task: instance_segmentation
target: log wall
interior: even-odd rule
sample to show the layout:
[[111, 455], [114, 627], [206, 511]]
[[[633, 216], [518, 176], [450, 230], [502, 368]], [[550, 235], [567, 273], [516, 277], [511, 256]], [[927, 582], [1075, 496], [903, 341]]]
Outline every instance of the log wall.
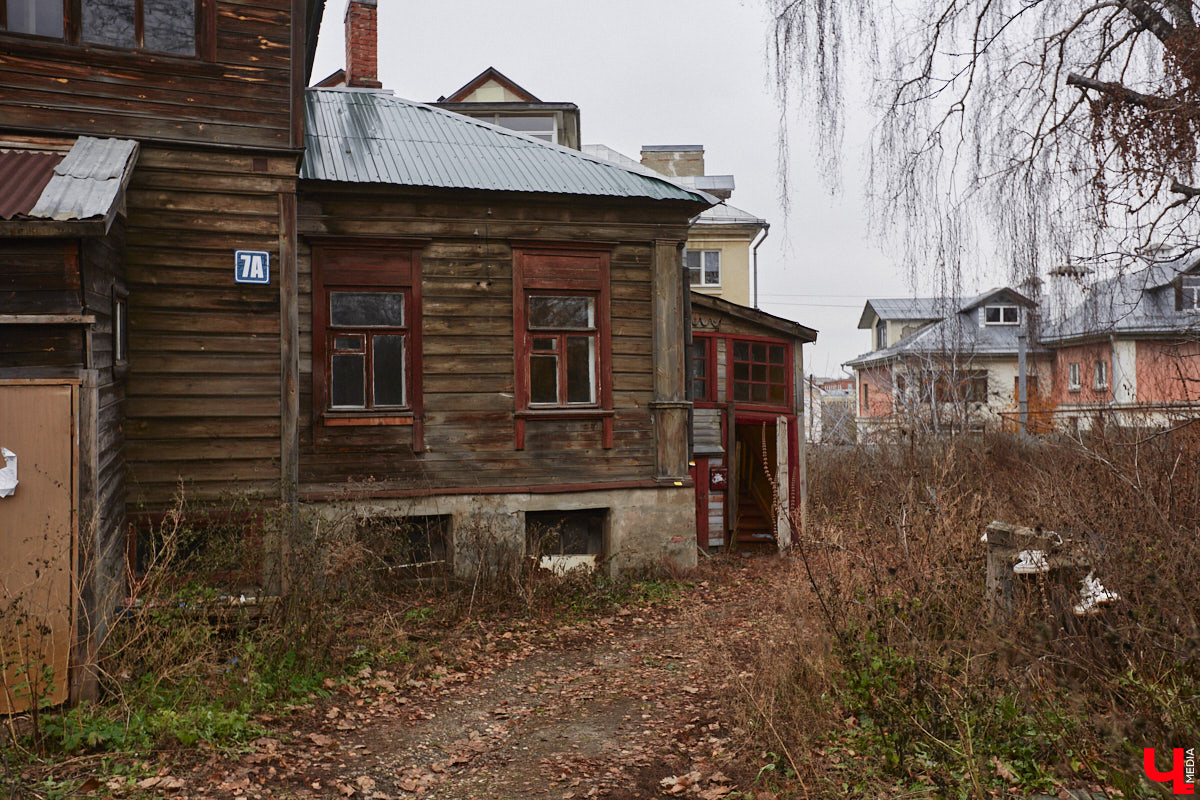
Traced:
[[[649, 408], [653, 397], [651, 266], [655, 239], [686, 237], [679, 210], [617, 209], [600, 204], [488, 200], [455, 202], [430, 197], [382, 198], [302, 191], [299, 222], [300, 388], [300, 496], [321, 498], [344, 490], [375, 494], [575, 485], [653, 480], [655, 461], [655, 432]], [[414, 452], [411, 426], [327, 427], [314, 418], [312, 369], [312, 247], [304, 237], [376, 236], [432, 238], [422, 251], [424, 452]], [[604, 449], [600, 420], [528, 420], [524, 450], [514, 447], [514, 383], [512, 250], [509, 239], [607, 243], [611, 248], [611, 310], [614, 447]]]

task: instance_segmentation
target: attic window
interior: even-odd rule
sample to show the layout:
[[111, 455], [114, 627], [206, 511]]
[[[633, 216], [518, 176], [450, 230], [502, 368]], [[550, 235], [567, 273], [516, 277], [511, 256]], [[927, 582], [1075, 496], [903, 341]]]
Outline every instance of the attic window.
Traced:
[[1182, 288], [1182, 293], [1180, 310], [1184, 311], [1195, 312], [1200, 311], [1200, 275], [1193, 275], [1189, 276], [1182, 276], [1181, 280]]
[[994, 305], [985, 307], [985, 324], [990, 325], [1014, 325], [1019, 324], [1020, 318], [1019, 308], [1015, 305]]

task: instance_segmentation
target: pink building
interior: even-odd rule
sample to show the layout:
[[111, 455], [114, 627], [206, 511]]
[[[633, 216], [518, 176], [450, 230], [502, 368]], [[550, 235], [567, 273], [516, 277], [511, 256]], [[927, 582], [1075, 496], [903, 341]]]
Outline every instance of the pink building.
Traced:
[[1114, 416], [1119, 424], [1159, 426], [1180, 415], [1193, 416], [1200, 411], [1200, 259], [1193, 255], [1167, 262], [1158, 262], [1084, 288], [1084, 299], [1043, 332], [1042, 342], [1054, 350], [1054, 398], [1058, 416], [1074, 426], [1087, 426], [1101, 416]]

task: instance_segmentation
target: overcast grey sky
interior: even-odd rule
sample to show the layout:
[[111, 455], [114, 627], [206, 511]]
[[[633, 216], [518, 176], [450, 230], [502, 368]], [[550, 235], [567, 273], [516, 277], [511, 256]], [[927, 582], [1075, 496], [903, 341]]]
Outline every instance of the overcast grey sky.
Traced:
[[[771, 233], [759, 251], [761, 308], [820, 330], [818, 342], [806, 349], [806, 370], [817, 375], [837, 375], [840, 363], [870, 348], [867, 332], [855, 328], [866, 297], [911, 296], [902, 274], [868, 238], [861, 186], [863, 123], [850, 131], [841, 193], [833, 198], [812, 165], [811, 134], [801, 119], [792, 120], [791, 213], [785, 221], [779, 200], [777, 153], [778, 116], [766, 58], [770, 29], [766, 11], [759, 0], [611, 0], [595, 3], [536, 0], [439, 0], [379, 0], [380, 81], [402, 98], [428, 102], [453, 91], [492, 65], [544, 101], [575, 102], [581, 109], [582, 141], [607, 145], [635, 158], [645, 144], [704, 144], [708, 174], [734, 174], [737, 186], [730, 203], [771, 222]], [[313, 73], [314, 82], [344, 65], [343, 30], [344, 0], [329, 0]], [[850, 118], [869, 118], [852, 110]]]

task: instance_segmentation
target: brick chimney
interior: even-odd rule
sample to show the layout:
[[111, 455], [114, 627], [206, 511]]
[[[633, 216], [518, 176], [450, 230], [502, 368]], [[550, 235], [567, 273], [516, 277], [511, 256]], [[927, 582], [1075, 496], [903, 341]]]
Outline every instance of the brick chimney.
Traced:
[[377, 52], [377, 0], [348, 0], [345, 15], [346, 83], [349, 87], [372, 88], [383, 88], [378, 79]]
[[646, 167], [666, 176], [678, 177], [704, 176], [704, 149], [702, 145], [645, 145], [641, 151], [641, 163]]

